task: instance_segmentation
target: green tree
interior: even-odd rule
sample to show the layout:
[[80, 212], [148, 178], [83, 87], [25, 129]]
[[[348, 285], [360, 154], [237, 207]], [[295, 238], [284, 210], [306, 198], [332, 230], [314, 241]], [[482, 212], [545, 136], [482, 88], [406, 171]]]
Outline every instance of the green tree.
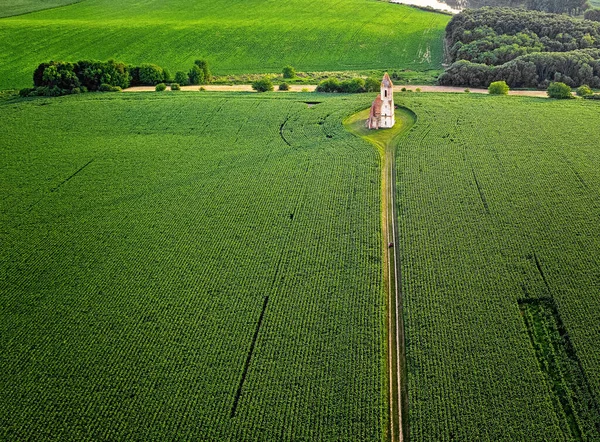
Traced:
[[279, 85], [279, 91], [289, 91], [290, 89], [289, 83], [283, 82]]
[[489, 94], [496, 95], [507, 95], [509, 91], [509, 87], [505, 81], [495, 81], [497, 82], [493, 82], [489, 85], [488, 90]]
[[212, 80], [212, 75], [209, 68], [208, 63], [206, 60], [195, 60], [194, 63], [197, 66], [202, 70], [203, 74], [203, 78], [202, 83], [209, 84]]
[[572, 98], [571, 87], [566, 84], [562, 82], [552, 82], [547, 89], [547, 93], [550, 98], [563, 99], [567, 99]]
[[163, 68], [157, 65], [153, 64], [142, 64], [139, 68], [139, 80], [141, 84], [146, 85], [155, 85], [164, 81], [165, 81], [165, 74]]
[[380, 82], [381, 81], [376, 78], [370, 77], [365, 80], [365, 82], [364, 87], [366, 92], [375, 92], [380, 90]]
[[167, 90], [166, 89], [166, 84], [164, 83], [160, 83], [155, 86], [155, 90], [159, 92]]
[[252, 89], [257, 90], [255, 91], [259, 92], [273, 91], [274, 88], [270, 78], [266, 77], [264, 78], [256, 81], [252, 83]]
[[189, 84], [196, 85], [205, 83], [205, 79], [203, 70], [198, 66], [194, 65], [191, 69], [188, 74], [188, 78]]
[[587, 20], [596, 21], [596, 22], [600, 22], [600, 9], [588, 9], [584, 14], [584, 18]]
[[282, 72], [283, 76], [283, 78], [290, 79], [295, 77], [296, 76], [296, 72], [295, 68], [289, 65], [288, 65], [284, 67]]
[[179, 71], [177, 72], [176, 72], [174, 80], [175, 82], [176, 83], [180, 85], [187, 85], [189, 81], [188, 75], [185, 72]]

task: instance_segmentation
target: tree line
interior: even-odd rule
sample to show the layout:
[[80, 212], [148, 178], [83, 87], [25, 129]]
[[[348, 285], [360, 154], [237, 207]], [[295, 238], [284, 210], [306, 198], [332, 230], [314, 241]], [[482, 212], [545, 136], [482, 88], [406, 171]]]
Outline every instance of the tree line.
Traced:
[[446, 28], [446, 41], [450, 66], [439, 78], [439, 84], [476, 87], [487, 86], [493, 81], [505, 80], [510, 87], [526, 87], [547, 88], [551, 82], [563, 82], [572, 87], [586, 84], [596, 88], [600, 87], [600, 24], [589, 20], [580, 20], [564, 15], [505, 8], [484, 8], [476, 10], [466, 10], [454, 16]]
[[[53, 61], [41, 63], [35, 70], [33, 74], [34, 88], [25, 88], [20, 91], [20, 96], [55, 96], [97, 91], [117, 91], [131, 86], [154, 85], [173, 81], [168, 70], [157, 65], [148, 63], [134, 66], [112, 60], [105, 61], [81, 60], [76, 62]], [[210, 82], [212, 78], [207, 62], [203, 60], [196, 60], [192, 68], [186, 76], [186, 84], [205, 84]]]

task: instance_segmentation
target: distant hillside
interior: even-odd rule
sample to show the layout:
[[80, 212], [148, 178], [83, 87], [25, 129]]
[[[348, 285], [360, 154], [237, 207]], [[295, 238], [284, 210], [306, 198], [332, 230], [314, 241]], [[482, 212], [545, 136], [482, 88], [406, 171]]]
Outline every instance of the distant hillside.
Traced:
[[83, 0], [0, 0], [0, 17], [5, 17], [24, 14], [31, 12], [63, 6], [75, 3]]
[[180, 0], [153, 0], [124, 4], [116, 0], [90, 0], [74, 5], [0, 20], [0, 88], [30, 87], [32, 72], [40, 62], [55, 60], [73, 61], [86, 58], [103, 60], [114, 59], [133, 64], [148, 62], [160, 64], [173, 72], [189, 68], [195, 58], [207, 58], [215, 74], [279, 72], [284, 65], [290, 64], [303, 71], [328, 71], [374, 69], [409, 69], [418, 70], [441, 69], [443, 32], [449, 16], [374, 0], [345, 0], [342, 7], [336, 0], [297, 0], [293, 2], [210, 0], [191, 2]]

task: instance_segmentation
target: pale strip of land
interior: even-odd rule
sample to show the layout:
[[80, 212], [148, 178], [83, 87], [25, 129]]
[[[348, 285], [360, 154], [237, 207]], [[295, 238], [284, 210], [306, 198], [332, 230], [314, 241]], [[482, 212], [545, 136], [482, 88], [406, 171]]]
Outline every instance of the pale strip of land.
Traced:
[[[181, 86], [182, 91], [198, 91], [202, 86], [206, 91], [253, 92], [251, 85], [205, 85], [201, 86], [195, 85], [193, 86]], [[426, 85], [394, 85], [394, 92], [401, 92], [402, 88], [414, 91], [418, 88], [423, 92], [447, 92], [464, 93], [465, 88], [461, 87]], [[538, 97], [547, 97], [546, 91], [530, 90], [511, 90], [508, 95], [514, 95]], [[316, 85], [290, 85], [290, 91], [277, 91], [277, 85], [275, 88], [275, 92], [312, 92], [316, 89]], [[123, 92], [148, 92], [156, 90], [153, 86], [139, 86], [126, 89]], [[475, 89], [470, 89], [470, 93], [488, 94], [488, 89]]]

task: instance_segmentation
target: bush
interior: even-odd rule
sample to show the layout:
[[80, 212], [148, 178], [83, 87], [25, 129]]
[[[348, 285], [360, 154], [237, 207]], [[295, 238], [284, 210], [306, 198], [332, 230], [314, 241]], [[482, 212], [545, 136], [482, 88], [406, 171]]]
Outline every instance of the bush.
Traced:
[[469, 88], [465, 88], [467, 89], [464, 89], [464, 93], [468, 93], [467, 94], [471, 92]]
[[[113, 86], [109, 84], [103, 83], [103, 85], [102, 83], [98, 89], [98, 90], [102, 92], [119, 92], [123, 89], [121, 87], [117, 86]], [[78, 93], [83, 91], [80, 90]]]
[[416, 87], [415, 92], [421, 92], [421, 88], [417, 88]]
[[548, 86], [547, 93], [550, 98], [561, 99], [567, 99], [572, 98], [571, 87], [566, 84], [562, 82], [553, 82]]
[[19, 91], [19, 96], [24, 97], [35, 95], [35, 88], [24, 88]]
[[364, 87], [366, 92], [375, 92], [380, 90], [380, 82], [381, 81], [376, 78], [370, 77], [365, 80], [365, 82]]
[[593, 93], [591, 89], [588, 85], [583, 85], [578, 88], [577, 88], [576, 92], [578, 96], [584, 97], [588, 95], [592, 95]]
[[288, 83], [284, 82], [280, 84], [278, 88], [280, 92], [281, 91], [289, 91], [290, 89], [290, 87]]
[[583, 97], [585, 99], [600, 100], [600, 94], [593, 94], [591, 95], [587, 95]]
[[257, 90], [255, 91], [259, 92], [273, 91], [274, 88], [270, 78], [266, 77], [264, 78], [256, 81], [252, 83], [252, 89]]
[[170, 87], [171, 91], [180, 91], [181, 89], [180, 85], [177, 83], [171, 83]]
[[203, 87], [201, 87], [200, 86], [199, 91], [204, 92], [202, 91], [206, 91], [207, 90]]
[[295, 77], [296, 75], [296, 73], [295, 68], [289, 65], [288, 65], [284, 67], [282, 71], [283, 77], [284, 78], [290, 79]]
[[497, 82], [493, 82], [489, 85], [488, 90], [489, 94], [494, 95], [507, 95], [509, 91], [509, 87], [505, 81], [495, 81]]
[[164, 69], [159, 66], [152, 64], [141, 64], [138, 71], [139, 81], [140, 85], [156, 85], [165, 81], [166, 81]]
[[164, 83], [160, 83], [155, 86], [155, 91], [159, 92], [167, 90], [166, 89], [166, 84]]
[[342, 81], [339, 86], [339, 92], [344, 93], [360, 93], [365, 92], [365, 81], [361, 78], [356, 77], [351, 79]]
[[340, 87], [340, 85], [339, 81], [335, 78], [330, 78], [325, 80], [324, 80], [319, 83], [316, 89], [317, 92], [331, 93], [338, 92]]
[[401, 90], [401, 92], [406, 92], [407, 91], [406, 87], [402, 87]]
[[203, 70], [195, 64], [191, 69], [188, 74], [188, 78], [189, 84], [196, 85], [205, 83], [205, 79]]
[[211, 82], [212, 80], [212, 75], [210, 71], [208, 66], [208, 62], [205, 60], [195, 60], [194, 63], [202, 72], [202, 83], [207, 84]]
[[189, 83], [189, 79], [188, 75], [185, 72], [179, 71], [175, 74], [174, 82], [180, 85], [186, 85]]

